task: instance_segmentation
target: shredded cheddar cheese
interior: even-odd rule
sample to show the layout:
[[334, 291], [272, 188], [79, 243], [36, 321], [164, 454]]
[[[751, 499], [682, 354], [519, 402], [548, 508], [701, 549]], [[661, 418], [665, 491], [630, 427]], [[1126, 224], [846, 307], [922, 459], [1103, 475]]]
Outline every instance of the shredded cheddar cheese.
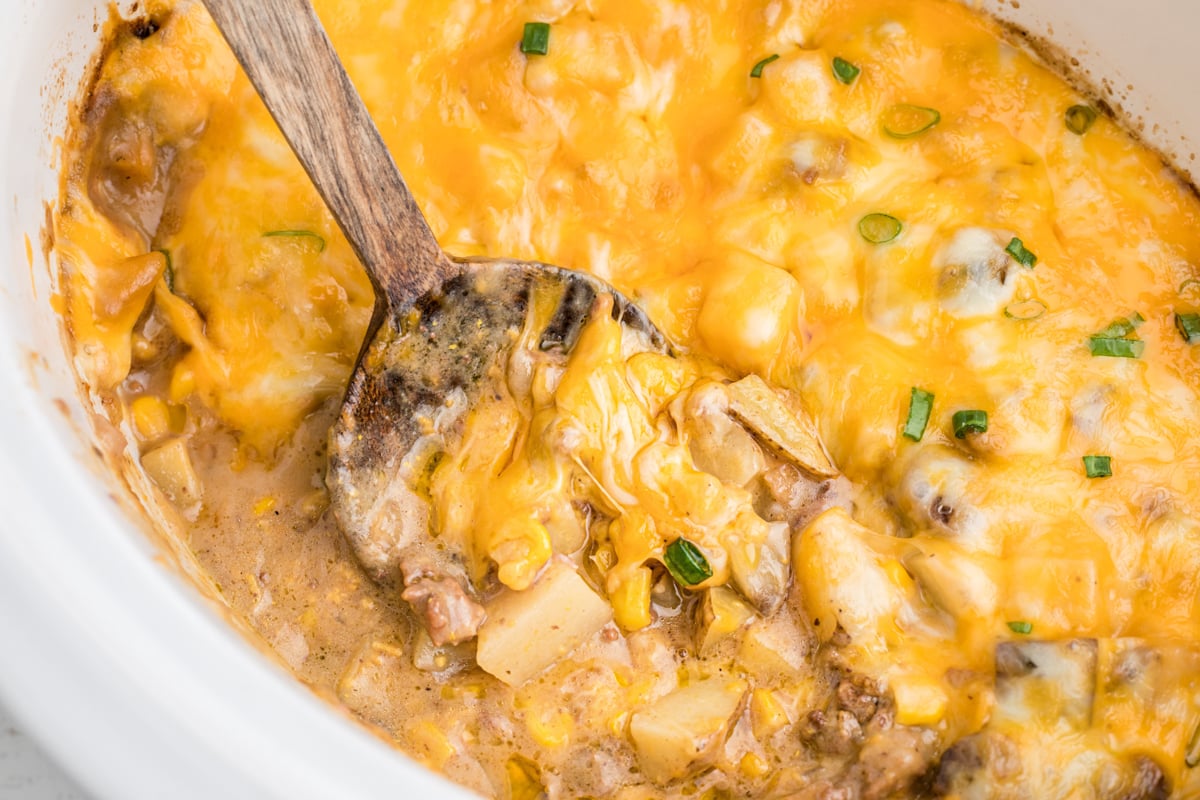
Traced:
[[231, 605], [295, 671], [434, 768], [486, 796], [601, 797], [975, 797], [1184, 798], [1200, 793], [1200, 360], [1190, 328], [1200, 305], [1200, 200], [1167, 166], [993, 21], [952, 0], [771, 0], [764, 2], [315, 0], [318, 12], [440, 243], [453, 256], [514, 256], [591, 272], [636, 300], [675, 346], [670, 354], [637, 345], [602, 302], [590, 310], [577, 340], [552, 353], [538, 343], [561, 298], [536, 292], [487, 393], [465, 410], [454, 398], [425, 421], [438, 450], [416, 471], [391, 465], [408, 516], [380, 517], [387, 570], [362, 570], [326, 512], [325, 438], [366, 333], [373, 301], [369, 280], [201, 6], [156, 0], [142, 10], [157, 25], [143, 37], [118, 20], [72, 141], [56, 223], [68, 328], [81, 379], [124, 430], [165, 507], [178, 510], [188, 543]]

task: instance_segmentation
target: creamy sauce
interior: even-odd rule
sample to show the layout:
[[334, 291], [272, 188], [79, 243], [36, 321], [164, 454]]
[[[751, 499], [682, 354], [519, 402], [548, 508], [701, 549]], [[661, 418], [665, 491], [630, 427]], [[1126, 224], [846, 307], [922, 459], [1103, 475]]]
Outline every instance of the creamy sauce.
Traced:
[[[1200, 450], [1200, 365], [1185, 316], [1200, 310], [1200, 202], [1159, 160], [1106, 117], [1067, 111], [1088, 102], [970, 8], [940, 0], [807, 0], [731, 3], [320, 0], [317, 9], [439, 240], [451, 254], [532, 258], [592, 272], [636, 299], [687, 356], [676, 367], [632, 352], [600, 315], [561, 359], [528, 347], [520, 392], [508, 387], [455, 420], [446, 456], [410, 487], [425, 498], [442, 545], [461, 554], [466, 592], [496, 618], [518, 612], [500, 600], [557, 586], [595, 623], [543, 661], [494, 661], [483, 631], [435, 645], [429, 621], [401, 598], [395, 573], [376, 584], [335, 525], [326, 488], [327, 439], [370, 316], [370, 284], [200, 6], [151, 2], [139, 24], [117, 23], [73, 140], [56, 230], [78, 372], [104, 414], [123, 428], [187, 544], [229, 605], [295, 673], [417, 759], [486, 796], [883, 798], [888, 796], [1150, 798], [1200, 793]], [[705, 393], [730, 391], [754, 374], [828, 461], [829, 475]], [[682, 583], [663, 568], [669, 543], [685, 535], [709, 561], [711, 577]], [[774, 531], [783, 530], [781, 593], [764, 598], [736, 564], [762, 565]], [[520, 52], [525, 22], [551, 23], [547, 56]], [[964, 428], [963, 411], [986, 411], [987, 431]], [[917, 423], [920, 391], [933, 396], [926, 425]], [[706, 452], [717, 424], [726, 446]]]

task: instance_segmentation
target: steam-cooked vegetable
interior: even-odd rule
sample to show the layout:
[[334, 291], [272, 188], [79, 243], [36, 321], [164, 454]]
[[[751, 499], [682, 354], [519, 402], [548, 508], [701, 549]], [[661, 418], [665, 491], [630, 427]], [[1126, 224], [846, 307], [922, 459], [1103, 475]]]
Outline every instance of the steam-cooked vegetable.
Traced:
[[147, 474], [154, 482], [172, 501], [181, 506], [185, 506], [193, 504], [201, 499], [203, 492], [202, 484], [194, 468], [186, 440], [182, 438], [175, 438], [141, 455], [141, 463]]
[[632, 715], [629, 730], [643, 772], [654, 781], [662, 783], [690, 775], [711, 764], [732, 728], [735, 717], [740, 714], [748, 688], [745, 681], [725, 678], [706, 678], [677, 690]]
[[729, 385], [730, 411], [751, 430], [806, 472], [818, 477], [830, 477], [837, 474], [817, 436], [814, 424], [797, 409], [788, 406], [768, 384], [756, 375], [750, 375]]
[[703, 596], [697, 608], [697, 648], [700, 653], [705, 653], [748, 623], [755, 615], [754, 609], [734, 591], [723, 586], [717, 586], [704, 591]]
[[476, 660], [481, 668], [508, 684], [519, 686], [571, 652], [612, 620], [612, 607], [592, 590], [568, 561], [556, 557], [546, 567], [535, 583], [522, 592], [507, 591], [487, 606], [487, 618], [479, 630]]

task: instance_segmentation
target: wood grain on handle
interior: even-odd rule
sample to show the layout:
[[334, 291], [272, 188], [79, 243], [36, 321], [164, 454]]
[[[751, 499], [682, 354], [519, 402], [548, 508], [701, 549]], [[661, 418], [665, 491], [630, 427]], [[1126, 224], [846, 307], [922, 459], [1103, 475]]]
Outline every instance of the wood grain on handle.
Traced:
[[203, 0], [210, 13], [375, 284], [392, 306], [403, 305], [443, 282], [454, 269], [436, 241], [359, 96], [343, 68], [309, 0]]

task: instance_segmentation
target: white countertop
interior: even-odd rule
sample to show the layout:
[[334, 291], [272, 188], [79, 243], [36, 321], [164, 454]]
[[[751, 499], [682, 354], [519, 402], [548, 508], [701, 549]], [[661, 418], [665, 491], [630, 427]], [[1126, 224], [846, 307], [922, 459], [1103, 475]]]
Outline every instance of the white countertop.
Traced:
[[0, 706], [0, 800], [88, 800], [88, 795], [81, 789], [41, 752], [38, 746], [16, 728], [16, 724], [4, 708]]

